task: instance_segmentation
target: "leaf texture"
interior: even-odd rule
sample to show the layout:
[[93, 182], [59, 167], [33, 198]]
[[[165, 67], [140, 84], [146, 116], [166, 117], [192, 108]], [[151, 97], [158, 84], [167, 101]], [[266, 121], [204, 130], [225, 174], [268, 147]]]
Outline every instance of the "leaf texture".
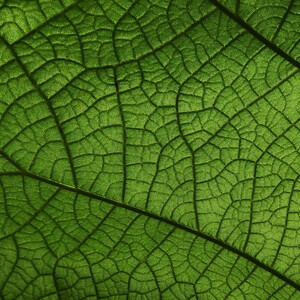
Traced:
[[119, 0], [115, 1], [93, 0], [30, 0], [26, 1], [8, 0], [0, 3], [0, 299], [280, 299], [300, 299], [300, 73], [300, 1], [274, 0], [267, 1], [167, 0]]

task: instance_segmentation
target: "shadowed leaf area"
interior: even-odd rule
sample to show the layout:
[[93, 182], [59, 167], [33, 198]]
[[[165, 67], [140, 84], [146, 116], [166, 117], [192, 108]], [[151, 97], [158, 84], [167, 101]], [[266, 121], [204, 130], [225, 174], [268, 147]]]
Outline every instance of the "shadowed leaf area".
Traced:
[[144, 300], [205, 300], [300, 299], [300, 1], [286, 0], [115, 0], [0, 0], [0, 300], [137, 299]]

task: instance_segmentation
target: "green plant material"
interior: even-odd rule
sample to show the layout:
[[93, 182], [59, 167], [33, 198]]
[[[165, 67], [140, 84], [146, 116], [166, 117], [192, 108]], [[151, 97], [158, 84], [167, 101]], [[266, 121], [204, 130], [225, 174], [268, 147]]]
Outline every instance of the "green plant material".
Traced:
[[5, 299], [218, 299], [300, 299], [300, 223], [299, 219], [300, 195], [300, 5], [299, 1], [281, 0], [260, 1], [172, 0], [139, 0], [133, 1], [77, 0], [7, 0], [0, 3], [0, 298]]

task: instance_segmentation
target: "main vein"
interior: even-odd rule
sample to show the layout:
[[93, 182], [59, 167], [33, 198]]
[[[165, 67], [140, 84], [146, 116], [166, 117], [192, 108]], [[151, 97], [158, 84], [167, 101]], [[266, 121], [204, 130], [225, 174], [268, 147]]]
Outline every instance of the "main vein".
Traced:
[[50, 179], [41, 177], [28, 171], [24, 169], [20, 166], [14, 161], [2, 150], [0, 150], [0, 154], [21, 171], [23, 172], [23, 175], [32, 178], [36, 180], [41, 181], [68, 191], [76, 193], [90, 198], [97, 199], [104, 202], [136, 213], [160, 221], [187, 232], [211, 242], [218, 245], [223, 248], [238, 255], [238, 256], [242, 257], [277, 277], [288, 284], [295, 288], [295, 289], [300, 290], [300, 285], [294, 281], [278, 271], [260, 261], [256, 258], [247, 253], [240, 250], [232, 246], [221, 240], [219, 240], [207, 234], [188, 227], [185, 225], [178, 223], [173, 220], [160, 216], [148, 211], [144, 211], [136, 207], [107, 198], [82, 189], [70, 186], [54, 181]]

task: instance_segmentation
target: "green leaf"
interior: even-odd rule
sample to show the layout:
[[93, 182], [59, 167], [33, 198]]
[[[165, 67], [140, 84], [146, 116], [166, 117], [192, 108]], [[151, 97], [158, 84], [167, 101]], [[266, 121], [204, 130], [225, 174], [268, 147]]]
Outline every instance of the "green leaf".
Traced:
[[300, 100], [300, 1], [280, 0], [265, 1], [169, 0], [135, 1], [73, 0], [9, 0], [0, 2], [0, 299], [11, 299], [300, 299]]

